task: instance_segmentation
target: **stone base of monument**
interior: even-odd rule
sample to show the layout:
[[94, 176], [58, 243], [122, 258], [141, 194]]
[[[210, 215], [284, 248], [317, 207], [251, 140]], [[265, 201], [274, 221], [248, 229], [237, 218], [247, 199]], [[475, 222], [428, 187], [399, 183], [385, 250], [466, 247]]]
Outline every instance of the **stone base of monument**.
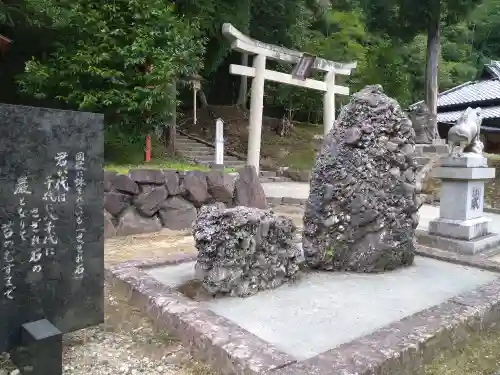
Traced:
[[448, 153], [448, 146], [445, 144], [416, 144], [415, 147], [415, 151], [414, 153], [416, 157], [424, 156], [426, 154], [431, 154], [429, 153], [444, 155]]
[[[209, 364], [223, 375], [254, 375], [271, 373], [275, 375], [331, 374], [343, 371], [350, 374], [383, 372], [392, 374], [413, 373], [441, 351], [463, 343], [471, 334], [500, 323], [497, 311], [500, 306], [500, 264], [484, 260], [461, 259], [455, 254], [440, 256], [440, 260], [418, 255], [413, 265], [392, 272], [376, 274], [310, 271], [304, 270], [304, 274], [294, 282], [244, 298], [199, 296], [195, 275], [196, 254], [177, 254], [149, 262], [126, 262], [107, 271], [108, 281], [131, 297], [131, 302], [151, 317], [156, 324], [184, 342], [196, 358]], [[418, 254], [427, 255], [423, 247]]]
[[46, 319], [39, 320], [21, 325], [21, 346], [18, 347], [11, 351], [11, 358], [14, 364], [18, 367], [20, 374], [25, 375], [31, 374], [36, 375], [53, 375], [62, 374], [62, 354], [63, 350], [62, 343], [62, 332], [58, 329]]
[[439, 167], [433, 171], [433, 176], [440, 179], [442, 183], [440, 194], [440, 216], [429, 223], [428, 232], [422, 231], [417, 232], [419, 244], [448, 251], [471, 255], [479, 253], [498, 247], [500, 253], [500, 234], [491, 233], [489, 226], [490, 220], [483, 215], [484, 195], [484, 183], [495, 176], [495, 169], [487, 167], [487, 158], [477, 154], [468, 153], [463, 155], [443, 158]]
[[496, 234], [489, 234], [469, 240], [463, 240], [455, 238], [433, 235], [421, 230], [417, 230], [417, 235], [418, 243], [422, 245], [461, 254], [473, 255], [488, 252], [488, 255], [495, 255], [500, 253], [500, 235]]

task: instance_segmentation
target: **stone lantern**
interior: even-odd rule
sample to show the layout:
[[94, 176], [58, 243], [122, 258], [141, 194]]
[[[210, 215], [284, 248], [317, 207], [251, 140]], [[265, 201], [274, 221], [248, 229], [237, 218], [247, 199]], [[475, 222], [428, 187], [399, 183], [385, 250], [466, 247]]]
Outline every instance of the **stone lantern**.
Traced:
[[191, 78], [191, 82], [193, 90], [193, 122], [195, 126], [197, 123], [197, 93], [201, 88], [201, 79], [202, 77], [196, 74], [194, 74]]

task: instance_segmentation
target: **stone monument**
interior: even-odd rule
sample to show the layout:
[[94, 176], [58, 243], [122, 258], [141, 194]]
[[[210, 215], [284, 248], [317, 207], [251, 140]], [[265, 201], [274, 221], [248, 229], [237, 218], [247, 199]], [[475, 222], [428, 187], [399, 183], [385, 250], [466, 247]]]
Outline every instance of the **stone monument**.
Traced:
[[416, 164], [414, 158], [415, 135], [411, 122], [395, 100], [384, 94], [380, 85], [366, 87], [354, 95], [350, 103], [343, 108], [335, 125], [325, 138], [321, 149], [317, 155], [311, 178], [309, 197], [305, 208], [303, 238], [303, 250], [307, 264], [313, 268], [328, 270], [367, 272], [379, 272], [411, 265], [414, 258], [414, 234], [419, 222], [418, 210], [421, 203], [416, 195], [420, 192], [416, 184]]
[[491, 233], [489, 226], [489, 219], [483, 216], [484, 194], [484, 186], [485, 182], [495, 177], [495, 168], [488, 168], [487, 160], [482, 154], [482, 144], [479, 139], [481, 120], [481, 110], [468, 108], [453, 127], [449, 130], [448, 141], [452, 151], [449, 156], [441, 159], [440, 166], [432, 172], [434, 177], [441, 179], [440, 204], [440, 216], [430, 222], [428, 232], [419, 230], [418, 235], [419, 244], [464, 254], [476, 254], [500, 245], [500, 235]]
[[104, 116], [100, 114], [0, 104], [0, 121], [2, 128], [0, 143], [0, 268], [2, 275], [0, 279], [0, 352], [9, 351], [21, 374], [62, 375], [62, 334], [102, 323], [104, 319], [103, 292], [104, 278], [103, 211], [103, 126]]

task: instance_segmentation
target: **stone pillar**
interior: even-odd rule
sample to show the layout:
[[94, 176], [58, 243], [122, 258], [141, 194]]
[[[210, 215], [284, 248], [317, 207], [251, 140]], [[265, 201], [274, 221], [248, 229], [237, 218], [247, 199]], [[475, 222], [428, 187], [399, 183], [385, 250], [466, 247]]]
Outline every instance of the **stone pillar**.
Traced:
[[419, 235], [419, 244], [459, 253], [472, 255], [494, 247], [500, 245], [500, 235], [491, 233], [489, 227], [489, 219], [483, 216], [484, 192], [484, 183], [495, 177], [495, 169], [487, 167], [487, 159], [479, 154], [468, 153], [461, 156], [447, 157], [442, 159], [441, 164], [433, 173], [434, 177], [441, 179], [440, 204], [440, 216], [430, 222], [428, 233], [423, 235]]
[[251, 90], [249, 126], [248, 146], [247, 157], [247, 164], [255, 167], [258, 175], [259, 173], [262, 123], [263, 113], [264, 89], [265, 80], [266, 56], [262, 55], [255, 55], [254, 60], [255, 76], [252, 81]]
[[327, 90], [324, 94], [323, 102], [324, 110], [323, 116], [324, 130], [324, 135], [328, 134], [332, 128], [335, 121], [335, 71], [330, 71], [326, 74], [325, 81]]
[[215, 162], [213, 168], [216, 169], [224, 169], [224, 160], [223, 162], [224, 154], [224, 144], [223, 127], [224, 123], [221, 118], [216, 118], [216, 124], [215, 147]]

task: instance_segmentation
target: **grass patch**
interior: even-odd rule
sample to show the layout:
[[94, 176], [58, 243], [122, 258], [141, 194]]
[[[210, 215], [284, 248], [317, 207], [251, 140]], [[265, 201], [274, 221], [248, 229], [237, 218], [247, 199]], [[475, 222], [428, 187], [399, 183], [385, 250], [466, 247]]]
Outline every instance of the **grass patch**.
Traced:
[[[188, 170], [197, 170], [206, 171], [211, 170], [207, 166], [196, 164], [179, 156], [170, 156], [166, 155], [164, 145], [158, 140], [152, 137], [151, 144], [151, 158], [149, 162], [145, 161], [144, 143], [138, 141], [134, 142], [129, 142], [121, 144], [106, 145], [105, 150], [105, 156], [104, 169], [114, 171], [125, 174], [131, 169], [165, 169]], [[224, 172], [233, 172], [235, 168], [225, 168]]]
[[484, 156], [486, 157], [490, 160], [496, 161], [500, 161], [500, 154], [491, 154], [485, 153]]
[[500, 331], [496, 330], [480, 334], [474, 334], [463, 348], [442, 352], [435, 360], [425, 367], [419, 375], [493, 375], [500, 366]]
[[315, 140], [314, 136], [318, 134], [322, 134], [322, 126], [310, 124], [295, 123], [292, 132], [289, 136], [281, 137], [275, 133], [269, 132], [263, 136], [262, 143], [262, 152], [265, 156], [265, 160], [277, 166], [287, 166], [293, 169], [302, 170], [310, 170], [313, 166], [316, 154], [316, 148], [321, 141]]
[[181, 158], [169, 158], [165, 157], [161, 159], [153, 159], [149, 162], [142, 161], [142, 163], [122, 163], [120, 164], [115, 162], [107, 163], [103, 166], [105, 170], [110, 170], [126, 174], [131, 169], [136, 169], [140, 168], [149, 169], [166, 169], [189, 170], [201, 170], [206, 171], [210, 169], [202, 165], [193, 164], [188, 161]]

